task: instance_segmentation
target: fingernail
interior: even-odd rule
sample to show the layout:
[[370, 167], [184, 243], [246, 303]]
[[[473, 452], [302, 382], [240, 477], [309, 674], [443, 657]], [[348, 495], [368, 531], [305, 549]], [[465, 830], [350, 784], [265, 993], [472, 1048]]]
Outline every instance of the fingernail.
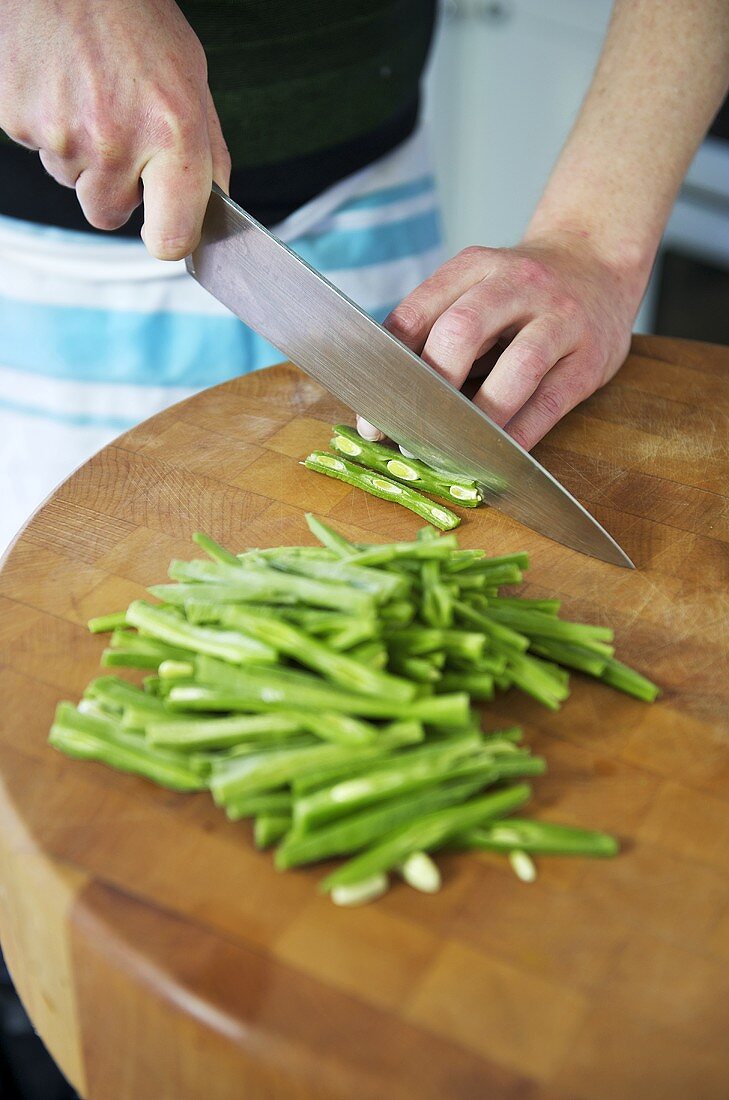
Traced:
[[384, 434], [378, 429], [365, 420], [357, 416], [357, 429], [361, 437], [369, 441], [374, 442], [381, 440]]

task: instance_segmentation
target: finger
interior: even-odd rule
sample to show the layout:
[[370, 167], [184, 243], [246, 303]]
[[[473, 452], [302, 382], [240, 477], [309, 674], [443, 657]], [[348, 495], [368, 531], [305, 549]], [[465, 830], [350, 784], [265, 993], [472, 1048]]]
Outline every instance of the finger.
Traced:
[[543, 379], [559, 360], [571, 350], [569, 335], [560, 325], [546, 317], [540, 317], [520, 330], [499, 358], [473, 399], [475, 404], [499, 425], [503, 426], [517, 413], [537, 389]]
[[357, 416], [356, 421], [357, 431], [363, 439], [373, 442], [381, 441], [385, 435], [376, 427], [372, 425], [362, 417]]
[[208, 133], [210, 145], [212, 162], [212, 175], [215, 182], [228, 194], [230, 185], [231, 159], [229, 151], [223, 135], [217, 112], [209, 88], [207, 92], [207, 103]]
[[384, 326], [413, 351], [420, 353], [435, 322], [471, 286], [489, 273], [493, 266], [495, 253], [491, 250], [474, 246], [464, 250], [440, 267], [396, 306], [384, 321]]
[[75, 184], [77, 197], [87, 221], [98, 230], [114, 230], [125, 224], [135, 209], [140, 205], [142, 198], [139, 180], [129, 176], [125, 178], [121, 171], [87, 168], [81, 172]]
[[435, 321], [421, 353], [423, 359], [454, 385], [460, 388], [474, 364], [493, 345], [506, 328], [524, 321], [524, 309], [513, 290], [485, 279], [469, 289]]
[[564, 415], [589, 396], [597, 388], [598, 382], [580, 361], [580, 356], [576, 352], [564, 357], [545, 377], [525, 404], [506, 426], [506, 431], [527, 450], [531, 449]]
[[62, 156], [47, 149], [39, 149], [39, 157], [44, 168], [49, 175], [60, 184], [65, 187], [74, 188], [84, 166], [80, 160]]
[[177, 261], [192, 252], [199, 242], [202, 222], [210, 195], [212, 180], [211, 150], [207, 147], [192, 153], [167, 150], [154, 155], [143, 168], [141, 175], [144, 186], [144, 222], [142, 237], [150, 253], [160, 259]]

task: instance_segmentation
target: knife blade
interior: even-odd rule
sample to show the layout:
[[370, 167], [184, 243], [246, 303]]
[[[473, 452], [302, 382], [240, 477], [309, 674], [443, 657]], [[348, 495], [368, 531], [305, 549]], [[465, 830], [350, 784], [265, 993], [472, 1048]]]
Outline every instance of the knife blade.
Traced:
[[214, 185], [203, 223], [201, 242], [186, 262], [188, 271], [206, 290], [329, 391], [417, 457], [433, 465], [456, 470], [482, 484], [489, 503], [537, 531], [576, 550], [631, 569], [634, 565], [617, 543], [577, 500], [546, 470], [475, 405]]

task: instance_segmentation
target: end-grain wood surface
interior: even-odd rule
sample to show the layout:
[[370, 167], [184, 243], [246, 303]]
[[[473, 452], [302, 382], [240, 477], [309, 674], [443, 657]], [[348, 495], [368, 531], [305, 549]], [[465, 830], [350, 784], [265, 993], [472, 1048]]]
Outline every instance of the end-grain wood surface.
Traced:
[[580, 556], [487, 509], [465, 516], [461, 543], [499, 553], [525, 548], [533, 556], [528, 591], [561, 596], [566, 615], [615, 626], [619, 654], [662, 684], [664, 698], [652, 708], [574, 675], [572, 697], [557, 715], [510, 692], [484, 711], [488, 724], [521, 721], [531, 746], [548, 757], [549, 774], [535, 782], [535, 815], [618, 833], [624, 849], [615, 861], [541, 860], [538, 883], [524, 886], [496, 857], [449, 856], [442, 893], [430, 898], [397, 884], [383, 901], [359, 910], [339, 910], [315, 892], [320, 870], [278, 874], [269, 854], [255, 851], [247, 824], [229, 824], [205, 794], [184, 797], [99, 765], [68, 760], [46, 745], [56, 701], [77, 698], [96, 670], [104, 641], [85, 632], [88, 617], [119, 608], [164, 577], [170, 557], [192, 556], [191, 532], [202, 528], [234, 549], [310, 541], [302, 513], [312, 509], [358, 540], [412, 538], [421, 521], [401, 509], [304, 470], [298, 463], [348, 413], [289, 364], [208, 390], [127, 433], [74, 474], [33, 517], [0, 572], [0, 934], [9, 965], [33, 1020], [71, 1080], [88, 1100], [512, 1100], [724, 1100], [729, 1094], [729, 521], [727, 512], [729, 349], [640, 337], [620, 375], [552, 431], [537, 455], [617, 537], [639, 567], [634, 573]]

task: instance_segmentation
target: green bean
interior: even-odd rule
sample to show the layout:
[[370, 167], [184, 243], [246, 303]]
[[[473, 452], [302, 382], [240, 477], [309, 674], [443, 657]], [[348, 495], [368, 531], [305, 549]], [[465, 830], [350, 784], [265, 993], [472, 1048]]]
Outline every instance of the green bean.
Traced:
[[311, 513], [305, 513], [305, 519], [310, 531], [325, 547], [333, 552], [338, 558], [346, 558], [356, 553], [358, 549], [349, 541]]
[[528, 638], [502, 623], [496, 621], [462, 601], [455, 601], [456, 618], [467, 624], [479, 627], [489, 639], [495, 649], [519, 652], [527, 651], [530, 643]]
[[410, 854], [403, 862], [398, 869], [406, 883], [418, 891], [430, 894], [438, 892], [442, 884], [441, 876], [438, 867], [427, 853], [419, 851]]
[[359, 850], [393, 829], [417, 816], [448, 806], [460, 803], [479, 790], [480, 780], [470, 780], [446, 783], [439, 787], [391, 798], [379, 805], [352, 813], [334, 822], [307, 833], [294, 832], [289, 834], [277, 850], [275, 860], [276, 867], [283, 870], [339, 855], [346, 855]]
[[433, 560], [423, 562], [421, 569], [421, 577], [422, 593], [420, 610], [422, 619], [431, 626], [438, 628], [449, 628], [453, 626], [454, 604], [452, 593], [446, 585], [442, 583], [439, 563]]
[[608, 658], [606, 666], [600, 677], [607, 684], [646, 702], [653, 702], [660, 693], [658, 687], [648, 679], [614, 658]]
[[530, 789], [525, 785], [517, 785], [456, 806], [448, 807], [426, 815], [401, 827], [382, 839], [380, 843], [350, 860], [325, 878], [320, 885], [321, 892], [329, 892], [336, 887], [355, 883], [379, 872], [386, 872], [401, 863], [416, 850], [429, 851], [440, 846], [452, 836], [496, 817], [505, 816], [529, 799]]
[[560, 609], [561, 603], [558, 599], [530, 599], [522, 597], [490, 596], [487, 600], [486, 607], [507, 608], [520, 608], [524, 610], [533, 610], [556, 617]]
[[171, 613], [159, 609], [141, 600], [132, 601], [127, 612], [128, 621], [139, 629], [172, 645], [181, 646], [224, 659], [240, 665], [249, 662], [274, 662], [277, 658], [276, 650], [270, 646], [238, 632], [218, 630], [191, 624]]
[[282, 572], [271, 568], [264, 570], [246, 570], [239, 581], [226, 583], [210, 582], [196, 582], [177, 584], [163, 584], [150, 586], [148, 591], [158, 598], [177, 605], [184, 605], [187, 599], [194, 598], [203, 601], [226, 603], [298, 603], [340, 611], [345, 606], [353, 613], [373, 614], [375, 604], [370, 594], [359, 590], [354, 590], [345, 584], [325, 582]]
[[80, 713], [70, 703], [60, 703], [57, 709], [49, 740], [53, 746], [74, 757], [94, 760], [124, 771], [140, 775], [169, 788], [180, 791], [202, 790], [207, 785], [180, 754], [151, 749], [139, 736], [125, 732], [116, 722]]
[[105, 615], [92, 618], [88, 620], [87, 627], [92, 634], [110, 632], [127, 626], [126, 611], [119, 611]]
[[147, 740], [152, 745], [174, 748], [179, 751], [225, 748], [239, 744], [244, 741], [265, 737], [285, 739], [306, 728], [297, 714], [286, 712], [249, 715], [236, 715], [231, 717], [180, 721], [170, 717], [165, 720], [150, 721], [145, 728]]
[[489, 700], [493, 698], [494, 692], [494, 677], [483, 671], [473, 672], [447, 671], [442, 674], [436, 690], [445, 692], [462, 691], [468, 692], [474, 700]]
[[264, 849], [273, 845], [288, 832], [291, 822], [290, 816], [278, 814], [260, 814], [255, 817], [254, 828], [254, 842], [257, 848]]
[[457, 572], [464, 568], [476, 571], [494, 571], [505, 565], [515, 565], [521, 572], [529, 569], [529, 558], [527, 552], [519, 552], [511, 554], [493, 557], [487, 557], [483, 551], [475, 550], [460, 550], [451, 559], [446, 568], [450, 571]]
[[508, 821], [485, 825], [469, 830], [453, 838], [453, 845], [464, 848], [508, 852], [515, 848], [536, 854], [549, 855], [605, 857], [615, 856], [619, 849], [617, 841], [606, 833], [550, 823], [509, 817]]
[[354, 486], [380, 498], [392, 500], [404, 506], [441, 529], [450, 530], [459, 525], [460, 518], [441, 505], [436, 504], [412, 489], [406, 487], [387, 477], [358, 466], [342, 458], [323, 452], [313, 452], [303, 461], [306, 467]]
[[509, 658], [508, 675], [513, 684], [542, 703], [551, 710], [558, 710], [561, 703], [569, 696], [569, 689], [561, 679], [554, 675], [554, 666], [529, 655], [514, 654]]
[[444, 535], [432, 540], [419, 539], [413, 542], [406, 542], [374, 545], [360, 551], [350, 559], [349, 565], [372, 566], [385, 566], [395, 563], [410, 564], [430, 560], [446, 560], [457, 544], [455, 535]]
[[333, 562], [304, 559], [300, 559], [294, 556], [280, 555], [273, 564], [275, 569], [289, 573], [327, 582], [345, 583], [370, 594], [379, 602], [406, 597], [411, 588], [407, 578], [351, 562], [345, 559]]
[[325, 679], [330, 680], [348, 690], [375, 695], [386, 694], [395, 701], [408, 702], [415, 696], [415, 686], [403, 679], [371, 668], [335, 651], [279, 618], [258, 616], [240, 608], [226, 608], [222, 619], [226, 625], [240, 629], [243, 634], [272, 652], [283, 653], [320, 673]]
[[254, 817], [260, 814], [266, 814], [291, 817], [292, 799], [288, 791], [277, 791], [251, 795], [245, 795], [238, 799], [227, 802], [225, 806], [226, 817], [233, 822], [248, 817]]
[[571, 622], [559, 619], [552, 615], [533, 610], [523, 610], [515, 607], [489, 606], [487, 614], [489, 618], [531, 637], [550, 638], [567, 642], [574, 642], [609, 656], [612, 652], [611, 644], [614, 635], [611, 628]]
[[192, 536], [193, 542], [206, 552], [212, 560], [233, 565], [237, 565], [238, 561], [235, 555], [218, 543], [210, 536], [202, 532], [195, 532]]
[[208, 659], [199, 658], [197, 662], [200, 684], [173, 687], [167, 701], [172, 709], [244, 711], [306, 709], [322, 709], [371, 718], [412, 719], [435, 725], [462, 726], [468, 722], [470, 710], [468, 696], [462, 693], [415, 699], [407, 703], [388, 698], [349, 693], [303, 672], [294, 676], [287, 670], [247, 667], [236, 668]]
[[361, 438], [355, 430], [344, 425], [333, 428], [335, 434], [329, 445], [339, 453], [355, 459], [357, 463], [391, 477], [400, 482], [414, 486], [420, 490], [466, 507], [477, 507], [483, 499], [475, 481], [461, 476], [436, 469], [413, 458], [408, 457], [382, 444], [369, 442]]
[[412, 656], [421, 656], [428, 653], [442, 651], [450, 656], [462, 658], [469, 661], [477, 661], [482, 657], [486, 637], [480, 633], [459, 630], [422, 627], [413, 627], [400, 630], [387, 630], [384, 635], [391, 647]]
[[296, 775], [305, 774], [336, 763], [362, 761], [389, 753], [393, 749], [409, 743], [419, 733], [416, 724], [411, 731], [400, 726], [384, 730], [375, 745], [349, 746], [322, 743], [310, 747], [279, 750], [261, 755], [223, 761], [213, 767], [210, 789], [216, 803], [221, 804], [245, 794], [276, 789], [291, 782]]
[[335, 905], [346, 907], [352, 907], [368, 903], [384, 895], [389, 887], [389, 881], [386, 874], [377, 874], [358, 882], [348, 885], [334, 887], [331, 892], [331, 899]]
[[381, 641], [372, 640], [353, 647], [348, 652], [351, 658], [376, 669], [382, 670], [386, 668], [388, 664], [388, 656], [387, 649]]
[[299, 829], [308, 829], [317, 824], [390, 797], [412, 791], [448, 776], [454, 765], [478, 750], [482, 741], [478, 734], [467, 734], [461, 737], [448, 739], [441, 743], [414, 748], [395, 756], [385, 767], [362, 770], [330, 787], [312, 791], [294, 801], [294, 821]]
[[599, 678], [605, 670], [609, 658], [575, 643], [561, 642], [554, 639], [542, 638], [532, 641], [530, 651], [538, 655]]
[[109, 705], [125, 709], [132, 706], [143, 712], [157, 715], [168, 713], [162, 700], [148, 693], [120, 678], [113, 676], [100, 676], [91, 681], [84, 692], [86, 697], [98, 700], [104, 705]]

